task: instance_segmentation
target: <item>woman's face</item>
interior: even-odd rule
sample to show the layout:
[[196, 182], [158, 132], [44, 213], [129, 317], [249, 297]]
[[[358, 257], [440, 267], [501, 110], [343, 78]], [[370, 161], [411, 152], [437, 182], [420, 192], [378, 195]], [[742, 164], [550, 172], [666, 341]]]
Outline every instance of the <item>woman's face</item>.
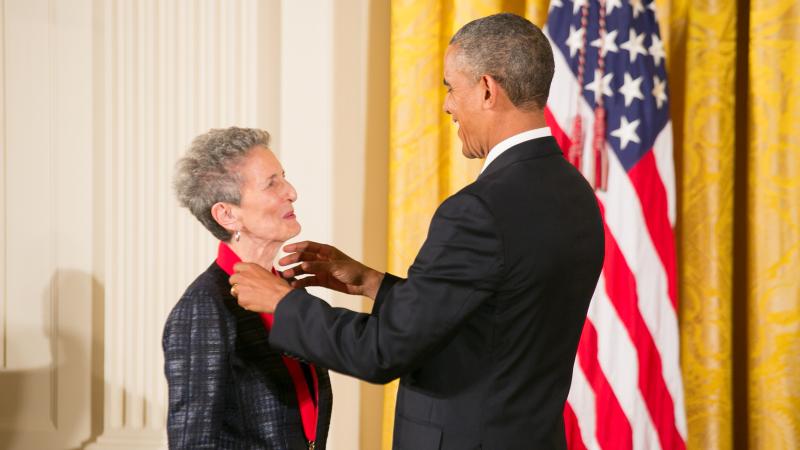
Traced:
[[300, 231], [301, 227], [294, 214], [293, 202], [298, 198], [294, 187], [287, 181], [282, 166], [270, 149], [260, 146], [251, 149], [240, 166], [235, 169], [241, 178], [241, 194], [240, 205], [236, 208], [241, 227], [242, 235], [256, 241], [285, 241], [297, 235]]

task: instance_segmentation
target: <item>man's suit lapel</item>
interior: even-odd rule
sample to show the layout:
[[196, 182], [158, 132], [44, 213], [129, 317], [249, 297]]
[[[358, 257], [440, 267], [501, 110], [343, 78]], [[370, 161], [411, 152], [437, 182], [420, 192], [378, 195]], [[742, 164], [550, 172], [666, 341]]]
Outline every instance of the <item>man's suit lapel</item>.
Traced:
[[479, 175], [478, 180], [487, 177], [491, 174], [499, 171], [517, 162], [558, 154], [563, 154], [554, 138], [550, 136], [534, 139], [520, 143], [510, 148], [498, 157]]

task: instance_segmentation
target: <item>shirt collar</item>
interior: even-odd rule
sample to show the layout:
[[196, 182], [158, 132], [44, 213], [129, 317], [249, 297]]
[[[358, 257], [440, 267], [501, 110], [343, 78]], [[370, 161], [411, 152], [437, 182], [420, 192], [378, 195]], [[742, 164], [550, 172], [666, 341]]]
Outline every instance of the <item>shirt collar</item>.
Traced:
[[218, 248], [218, 252], [216, 262], [219, 267], [229, 275], [233, 275], [234, 271], [234, 265], [242, 260], [225, 242], [220, 241]]
[[[218, 252], [216, 260], [216, 264], [225, 272], [230, 276], [234, 274], [234, 268], [235, 264], [242, 261], [240, 257], [224, 242], [220, 241], [218, 248]], [[273, 274], [277, 276], [279, 272], [273, 267], [269, 268]]]
[[543, 127], [525, 131], [507, 138], [494, 146], [489, 152], [484, 162], [481, 173], [498, 157], [507, 150], [523, 142], [552, 135], [549, 127]]

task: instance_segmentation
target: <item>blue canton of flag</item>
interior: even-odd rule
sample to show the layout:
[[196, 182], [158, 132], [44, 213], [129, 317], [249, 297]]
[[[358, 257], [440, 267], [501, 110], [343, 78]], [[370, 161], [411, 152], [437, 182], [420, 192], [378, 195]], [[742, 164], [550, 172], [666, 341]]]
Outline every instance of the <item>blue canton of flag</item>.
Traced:
[[[669, 121], [664, 48], [655, 17], [654, 3], [636, 0], [623, 4], [622, 0], [606, 0], [606, 36], [601, 40], [599, 30], [599, 3], [592, 1], [589, 6], [589, 20], [586, 32], [586, 58], [584, 73], [584, 98], [593, 108], [596, 104], [595, 96], [603, 94], [607, 118], [606, 139], [626, 170], [631, 168], [644, 154], [652, 149], [657, 135]], [[552, 1], [547, 26], [553, 43], [565, 57], [576, 78], [578, 73], [578, 52], [583, 43], [584, 32], [581, 26], [581, 8], [587, 0], [563, 1]], [[598, 79], [598, 54], [601, 50], [605, 54], [605, 75]]]

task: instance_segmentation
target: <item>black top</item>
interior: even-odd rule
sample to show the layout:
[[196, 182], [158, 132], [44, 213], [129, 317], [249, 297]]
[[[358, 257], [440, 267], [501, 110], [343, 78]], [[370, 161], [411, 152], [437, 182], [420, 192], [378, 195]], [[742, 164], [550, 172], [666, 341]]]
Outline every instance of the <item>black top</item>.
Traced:
[[[165, 372], [169, 386], [168, 438], [170, 449], [307, 449], [293, 381], [279, 353], [269, 346], [267, 332], [259, 314], [242, 309], [231, 295], [227, 275], [215, 262], [190, 285], [167, 319], [163, 337]], [[317, 368], [319, 395], [319, 412], [316, 449], [324, 449], [330, 420], [332, 401], [330, 382], [326, 370]]]

